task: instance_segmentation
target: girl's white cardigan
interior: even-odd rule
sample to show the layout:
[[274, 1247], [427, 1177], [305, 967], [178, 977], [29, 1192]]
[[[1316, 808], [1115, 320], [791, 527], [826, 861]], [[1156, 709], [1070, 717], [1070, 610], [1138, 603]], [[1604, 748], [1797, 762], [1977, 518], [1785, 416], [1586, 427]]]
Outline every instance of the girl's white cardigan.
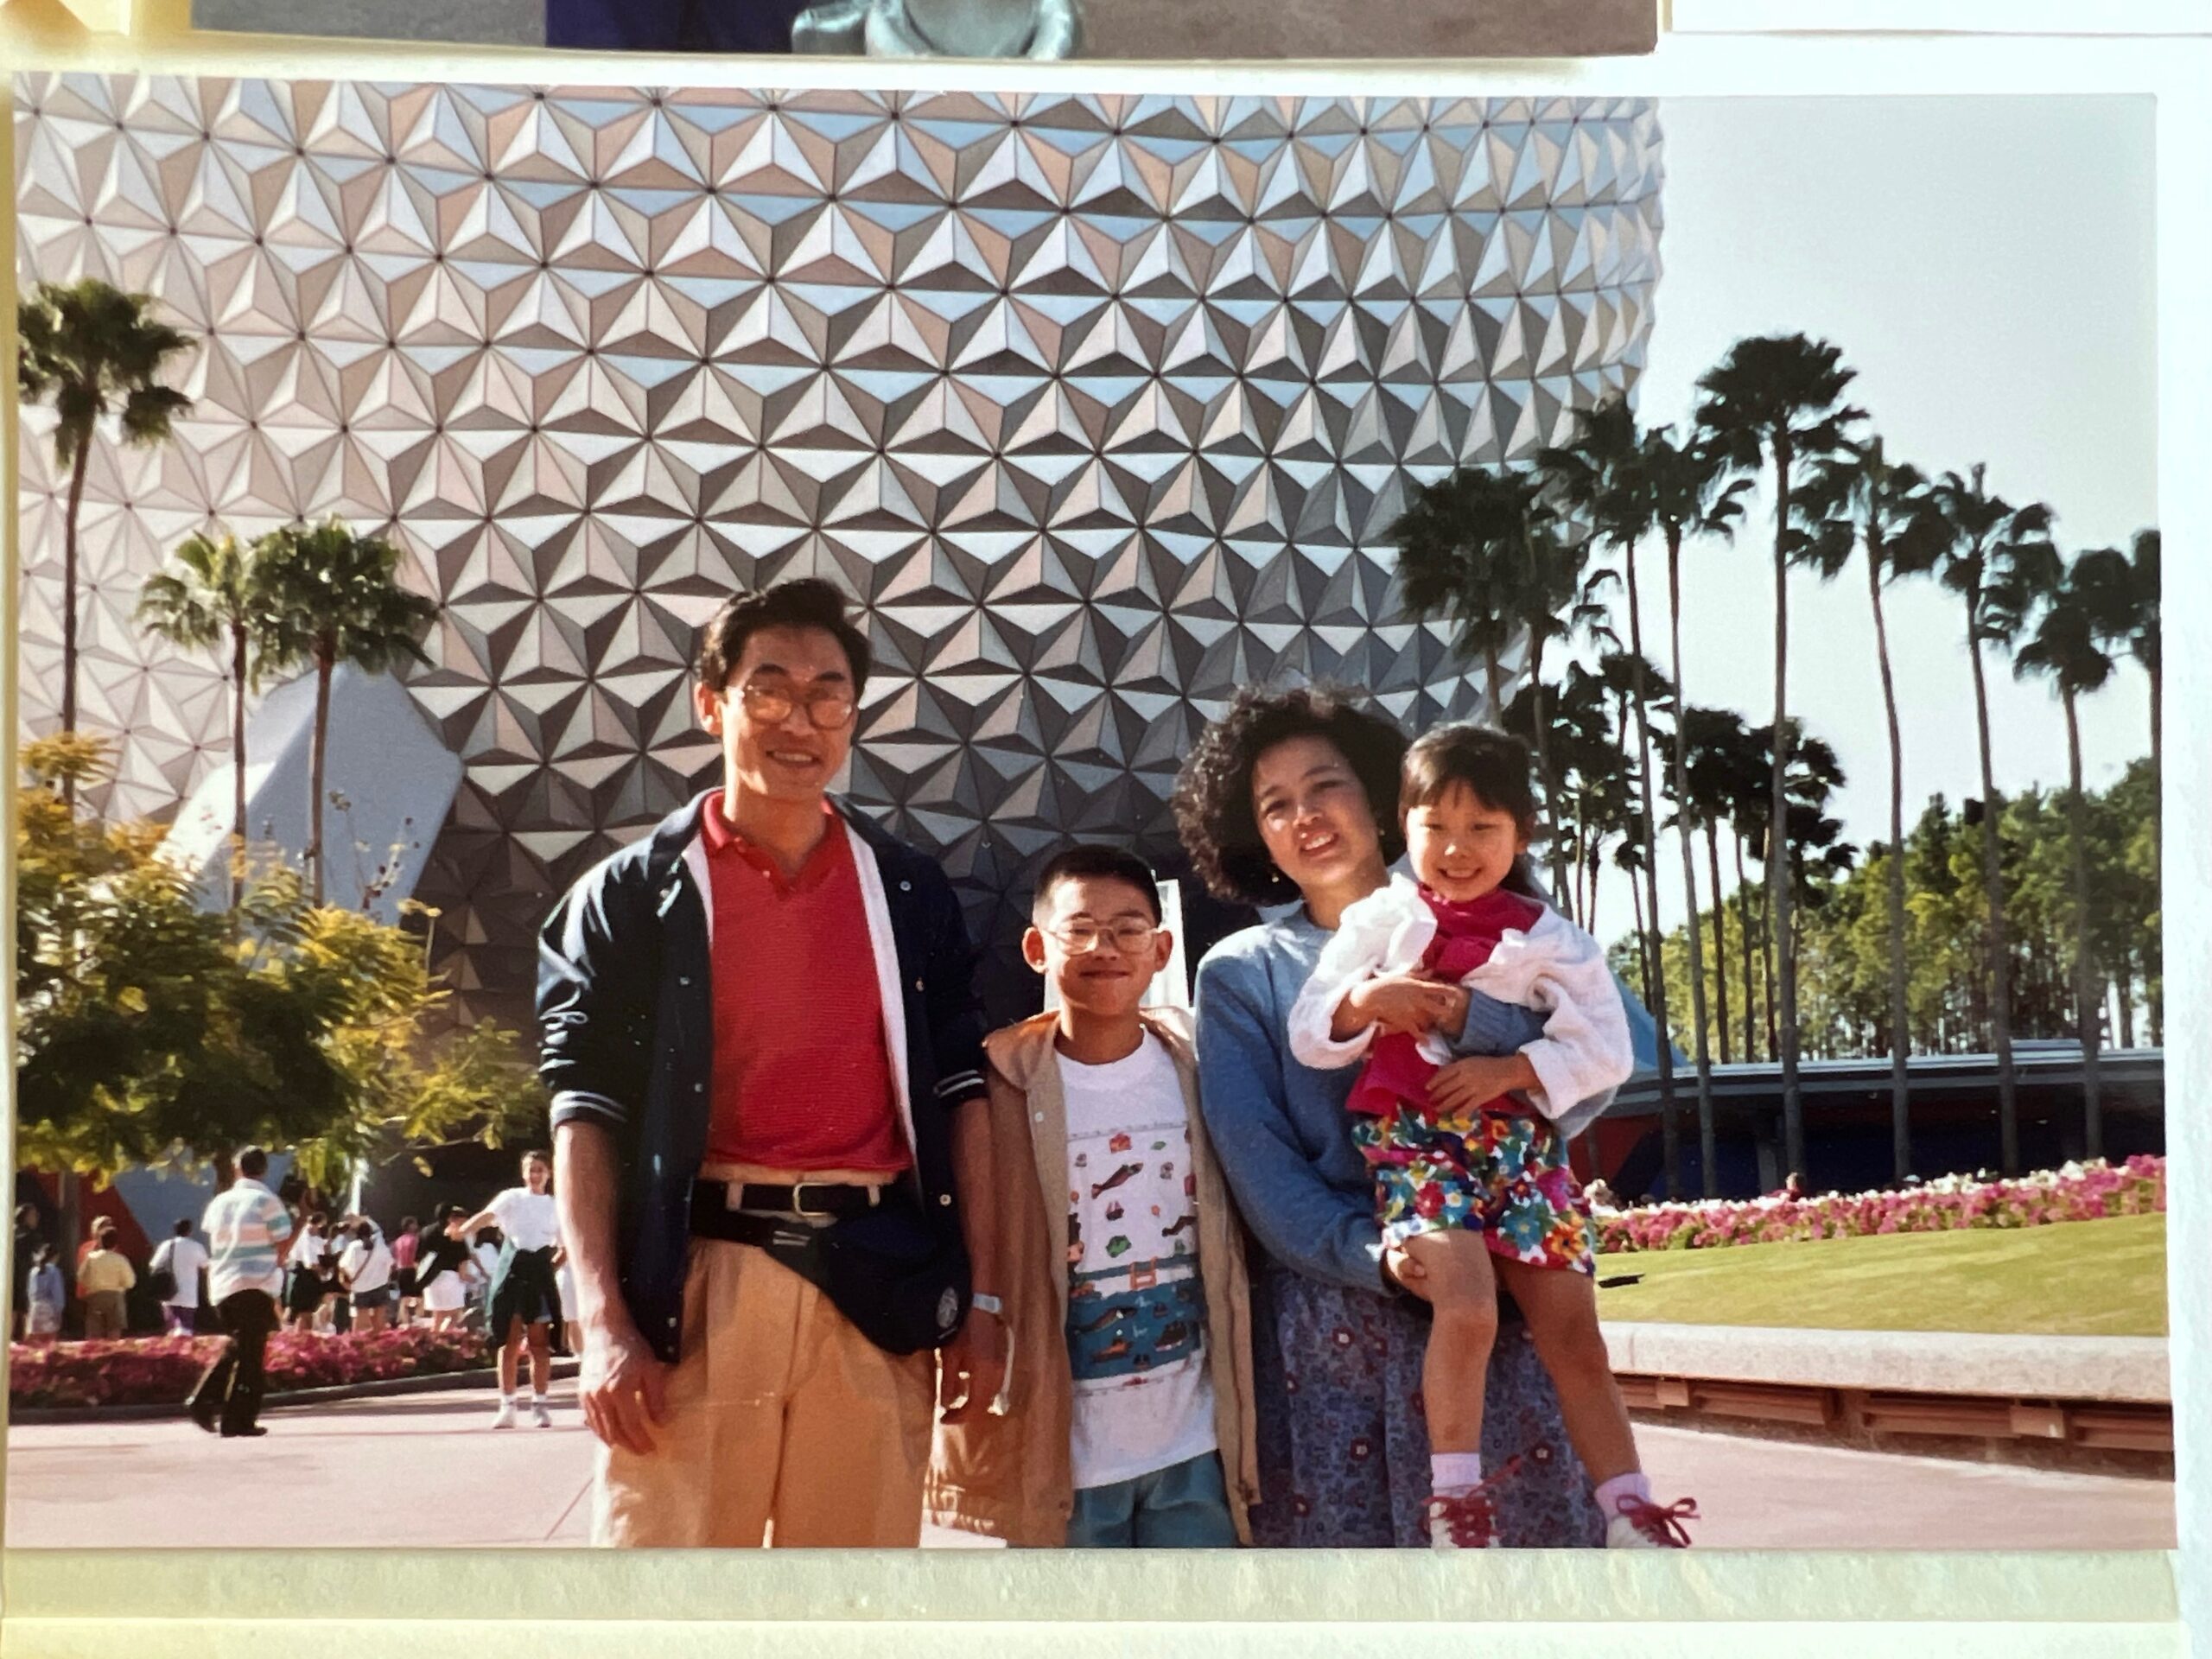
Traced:
[[[1547, 906], [1533, 928], [1507, 931], [1489, 959], [1460, 982], [1471, 990], [1546, 1014], [1543, 1037], [1522, 1046], [1541, 1085], [1527, 1092], [1529, 1103], [1570, 1137], [1598, 1118], [1634, 1068], [1633, 1049], [1622, 996], [1595, 939]], [[1435, 916], [1412, 880], [1395, 874], [1384, 887], [1348, 906], [1293, 1007], [1288, 1024], [1289, 1046], [1299, 1062], [1319, 1070], [1355, 1064], [1368, 1052], [1375, 1027], [1339, 1043], [1330, 1034], [1334, 1013], [1345, 994], [1367, 978], [1416, 970], [1436, 931]], [[1455, 1057], [1443, 1036], [1433, 1033], [1421, 1039], [1423, 1055], [1440, 1065]]]

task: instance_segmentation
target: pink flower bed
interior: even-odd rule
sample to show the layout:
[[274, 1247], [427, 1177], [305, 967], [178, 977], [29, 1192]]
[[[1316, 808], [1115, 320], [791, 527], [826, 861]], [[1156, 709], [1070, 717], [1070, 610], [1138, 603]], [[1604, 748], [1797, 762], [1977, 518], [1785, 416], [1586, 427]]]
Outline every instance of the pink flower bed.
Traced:
[[1715, 1200], [1597, 1212], [1600, 1253], [1688, 1249], [1974, 1228], [2011, 1229], [2164, 1211], [2166, 1168], [2163, 1156], [2138, 1155], [2116, 1166], [2101, 1160], [2009, 1179], [1986, 1181], [1948, 1176], [1911, 1189], [1797, 1198], [1770, 1196], [1748, 1201]]
[[[10, 1344], [10, 1401], [17, 1408], [182, 1403], [204, 1368], [221, 1351], [221, 1338], [201, 1336], [60, 1343], [50, 1345]], [[282, 1332], [271, 1337], [267, 1351], [269, 1388], [276, 1392], [477, 1369], [491, 1363], [487, 1345], [479, 1333], [412, 1329], [364, 1335], [322, 1336]]]

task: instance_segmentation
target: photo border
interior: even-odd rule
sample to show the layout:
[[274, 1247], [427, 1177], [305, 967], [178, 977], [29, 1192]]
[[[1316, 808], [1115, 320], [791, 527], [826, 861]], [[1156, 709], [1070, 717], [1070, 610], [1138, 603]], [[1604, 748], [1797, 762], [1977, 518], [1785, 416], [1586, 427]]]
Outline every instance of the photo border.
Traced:
[[[1691, 1552], [1650, 1557], [1553, 1551], [1485, 1554], [1479, 1568], [1406, 1552], [1252, 1552], [1218, 1556], [1056, 1552], [640, 1553], [478, 1550], [161, 1551], [0, 1549], [0, 1637], [10, 1653], [150, 1659], [302, 1642], [342, 1653], [464, 1644], [472, 1659], [506, 1654], [708, 1654], [803, 1621], [810, 1652], [865, 1652], [896, 1633], [906, 1656], [1154, 1651], [1280, 1654], [1294, 1624], [1297, 1646], [1344, 1656], [1464, 1653], [1473, 1622], [1533, 1652], [1630, 1639], [1644, 1655], [1864, 1656], [1870, 1649], [1995, 1656], [2178, 1655], [2192, 1624], [2212, 1652], [2212, 1416], [2176, 1410], [2177, 1553]], [[1501, 65], [1050, 64], [624, 56], [626, 79], [690, 86], [1335, 95], [1763, 97], [2135, 94], [2157, 99], [2159, 524], [2184, 556], [2166, 563], [2165, 630], [2177, 639], [2212, 634], [2212, 315], [2204, 289], [2212, 264], [2212, 38], [2028, 38], [1995, 34], [1878, 35], [1694, 33], [1693, 16], [1745, 16], [1749, 0], [1675, 0], [1676, 28], [1649, 58]], [[577, 54], [197, 37], [115, 43], [8, 61], [0, 144], [14, 186], [13, 74], [20, 70], [588, 85]], [[2164, 900], [2170, 1008], [2212, 1007], [2212, 769], [2183, 765], [2165, 792]], [[2167, 1113], [2170, 1261], [2212, 1261], [2212, 1113]], [[2212, 1298], [2202, 1279], [2169, 1274], [2171, 1370], [2177, 1402], [2212, 1401]], [[2212, 652], [2183, 651], [2167, 665], [2168, 726], [2177, 755], [2212, 754]], [[2178, 1015], [2166, 1034], [2167, 1100], [2212, 1099], [2212, 1019]], [[0, 690], [0, 785], [14, 816], [19, 691], [11, 650]], [[9, 511], [0, 566], [0, 639], [17, 638], [20, 514]], [[1986, 28], [1989, 0], [1915, 0], [1916, 30]], [[1879, 0], [1808, 0], [1810, 29], [1896, 14]], [[12, 382], [0, 423], [0, 488], [16, 499], [19, 436]], [[0, 1153], [13, 1161], [13, 1067], [0, 1068]], [[16, 276], [13, 213], [0, 236], [10, 301]], [[0, 836], [0, 890], [13, 893], [14, 838]], [[2115, 18], [2171, 16], [2176, 6], [2134, 4]], [[12, 1046], [13, 1007], [4, 1006], [0, 1036]], [[0, 941], [12, 983], [13, 928]], [[0, 321], [12, 351], [14, 303]]]

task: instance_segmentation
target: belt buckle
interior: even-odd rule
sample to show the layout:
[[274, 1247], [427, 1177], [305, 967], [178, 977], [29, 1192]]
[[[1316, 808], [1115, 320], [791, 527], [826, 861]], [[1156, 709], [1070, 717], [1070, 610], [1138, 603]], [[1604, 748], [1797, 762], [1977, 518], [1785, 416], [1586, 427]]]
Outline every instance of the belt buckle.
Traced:
[[834, 1212], [829, 1208], [822, 1207], [809, 1209], [804, 1195], [810, 1187], [823, 1191], [826, 1184], [801, 1182], [793, 1184], [791, 1191], [791, 1204], [793, 1212], [802, 1217], [827, 1217]]

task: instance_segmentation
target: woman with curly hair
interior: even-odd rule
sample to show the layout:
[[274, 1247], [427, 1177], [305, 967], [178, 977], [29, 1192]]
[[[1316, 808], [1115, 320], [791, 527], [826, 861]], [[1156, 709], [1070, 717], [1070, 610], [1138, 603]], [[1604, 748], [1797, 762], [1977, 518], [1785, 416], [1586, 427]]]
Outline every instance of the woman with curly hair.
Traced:
[[[1296, 903], [1297, 909], [1223, 940], [1198, 966], [1196, 993], [1201, 1109], [1236, 1199], [1259, 1246], [1252, 1259], [1254, 1368], [1262, 1501], [1250, 1513], [1255, 1543], [1281, 1547], [1426, 1547], [1433, 1472], [1420, 1387], [1428, 1329], [1421, 1268], [1401, 1246], [1386, 1250], [1376, 1219], [1373, 1178], [1355, 1145], [1345, 1103], [1357, 1072], [1308, 1069], [1289, 1050], [1288, 1016], [1346, 907], [1382, 887], [1403, 848], [1396, 798], [1407, 739], [1392, 722], [1326, 690], [1246, 688], [1201, 738], [1181, 772], [1173, 802], [1180, 836], [1199, 876], [1218, 897], [1264, 908]], [[1605, 1526], [1567, 1440], [1551, 1382], [1522, 1329], [1501, 1329], [1490, 1363], [1482, 1457], [1486, 1467], [1516, 1471], [1499, 1498], [1497, 1534], [1510, 1547], [1600, 1546]], [[1508, 1052], [1541, 1034], [1541, 1018], [1451, 983], [1407, 985], [1408, 1029], [1443, 1032], [1461, 1052]]]

